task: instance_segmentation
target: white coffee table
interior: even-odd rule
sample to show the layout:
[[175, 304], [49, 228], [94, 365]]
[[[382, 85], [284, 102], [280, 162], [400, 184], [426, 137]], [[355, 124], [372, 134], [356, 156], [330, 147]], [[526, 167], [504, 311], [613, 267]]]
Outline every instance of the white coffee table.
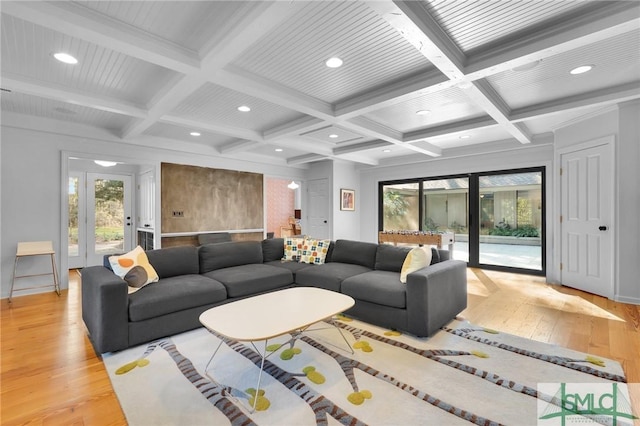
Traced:
[[[356, 303], [352, 297], [331, 291], [312, 287], [296, 287], [247, 298], [212, 308], [201, 314], [198, 320], [209, 330], [234, 340], [246, 342], [250, 342], [256, 351], [261, 354], [261, 362], [256, 389], [256, 396], [250, 409], [254, 410], [257, 402], [265, 359], [268, 357], [266, 348], [269, 339], [289, 333], [293, 333], [295, 337], [311, 325], [330, 317], [352, 307]], [[205, 374], [223, 342], [222, 339], [205, 368]], [[262, 352], [255, 347], [255, 341], [264, 341], [264, 348]], [[340, 328], [336, 327], [349, 347], [350, 347]]]

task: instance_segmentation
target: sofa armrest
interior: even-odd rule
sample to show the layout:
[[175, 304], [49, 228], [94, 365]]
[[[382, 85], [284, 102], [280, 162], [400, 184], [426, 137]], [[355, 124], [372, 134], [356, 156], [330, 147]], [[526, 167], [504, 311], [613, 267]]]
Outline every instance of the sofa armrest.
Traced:
[[92, 266], [83, 269], [81, 273], [82, 291], [82, 317], [88, 331], [95, 350], [100, 353], [110, 352], [120, 350], [128, 347], [128, 288], [127, 283], [112, 272], [103, 266]]
[[459, 260], [447, 260], [410, 273], [407, 277], [407, 297], [408, 331], [420, 337], [430, 336], [467, 307], [467, 263]]

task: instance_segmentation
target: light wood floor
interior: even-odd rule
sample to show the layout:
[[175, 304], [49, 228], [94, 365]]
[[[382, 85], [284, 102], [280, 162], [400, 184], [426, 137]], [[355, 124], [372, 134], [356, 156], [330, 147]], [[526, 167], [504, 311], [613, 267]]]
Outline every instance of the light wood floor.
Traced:
[[[16, 297], [10, 306], [6, 299], [2, 300], [1, 319], [0, 421], [3, 425], [28, 424], [118, 425], [126, 422], [100, 358], [94, 352], [87, 338], [81, 316], [78, 273], [71, 273], [70, 288], [59, 297], [52, 292], [39, 295]], [[640, 307], [610, 301], [603, 298], [564, 287], [547, 285], [542, 278], [474, 269], [468, 269], [469, 307], [460, 315], [476, 324], [529, 338], [552, 343], [616, 360], [622, 363], [629, 382], [640, 383]]]

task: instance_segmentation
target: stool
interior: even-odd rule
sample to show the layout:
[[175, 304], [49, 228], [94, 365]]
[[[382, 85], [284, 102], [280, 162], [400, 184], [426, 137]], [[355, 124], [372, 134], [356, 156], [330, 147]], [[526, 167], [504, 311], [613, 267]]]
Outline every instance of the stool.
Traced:
[[[19, 291], [53, 286], [59, 297], [60, 290], [55, 260], [55, 250], [54, 252], [52, 241], [39, 241], [37, 242], [19, 242], [18, 244], [16, 256], [14, 264], [14, 270], [12, 283], [8, 301], [11, 303], [14, 290], [14, 286], [16, 278], [22, 278], [47, 275], [53, 275], [53, 284], [44, 286], [15, 289], [15, 291]], [[49, 255], [51, 258], [52, 272], [48, 273], [25, 275], [20, 276], [16, 275], [18, 261], [21, 257], [32, 256], [39, 256], [41, 255]]]

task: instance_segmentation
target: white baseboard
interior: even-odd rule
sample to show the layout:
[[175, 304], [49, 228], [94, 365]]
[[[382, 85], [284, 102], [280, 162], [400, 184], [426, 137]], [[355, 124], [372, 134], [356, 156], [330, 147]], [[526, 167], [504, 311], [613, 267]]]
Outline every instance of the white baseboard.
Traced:
[[623, 303], [638, 305], [640, 305], [640, 298], [629, 297], [623, 296], [615, 296], [614, 299], [615, 301]]

